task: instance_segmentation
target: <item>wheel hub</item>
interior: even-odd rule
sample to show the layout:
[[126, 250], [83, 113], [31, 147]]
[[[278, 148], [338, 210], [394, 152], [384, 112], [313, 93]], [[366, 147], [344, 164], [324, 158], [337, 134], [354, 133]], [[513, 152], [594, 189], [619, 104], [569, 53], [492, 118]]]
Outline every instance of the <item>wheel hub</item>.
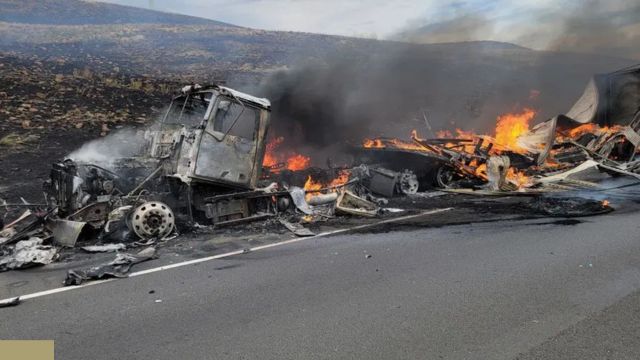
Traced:
[[167, 237], [173, 230], [175, 226], [175, 219], [172, 211], [166, 204], [159, 202], [148, 202], [141, 205], [132, 212], [130, 220], [130, 226], [132, 231], [142, 239], [146, 239], [154, 237], [161, 239]]

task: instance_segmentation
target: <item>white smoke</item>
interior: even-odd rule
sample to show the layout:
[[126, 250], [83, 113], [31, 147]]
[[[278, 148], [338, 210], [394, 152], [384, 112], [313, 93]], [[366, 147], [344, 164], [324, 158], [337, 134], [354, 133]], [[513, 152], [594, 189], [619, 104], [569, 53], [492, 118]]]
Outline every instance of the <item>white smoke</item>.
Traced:
[[137, 155], [140, 151], [143, 144], [144, 144], [143, 131], [134, 129], [125, 129], [114, 132], [103, 138], [98, 139], [85, 143], [79, 148], [68, 155], [67, 157], [77, 162], [90, 163], [109, 168], [113, 161], [119, 158], [130, 157]]

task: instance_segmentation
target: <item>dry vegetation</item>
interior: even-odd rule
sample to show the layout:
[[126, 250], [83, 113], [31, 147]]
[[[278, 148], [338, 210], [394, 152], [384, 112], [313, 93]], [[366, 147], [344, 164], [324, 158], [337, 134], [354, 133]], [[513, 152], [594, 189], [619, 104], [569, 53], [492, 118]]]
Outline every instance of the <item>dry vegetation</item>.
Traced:
[[5, 133], [20, 129], [31, 130], [35, 129], [46, 130], [90, 127], [104, 129], [127, 123], [146, 123], [154, 116], [153, 109], [161, 107], [177, 85], [168, 81], [161, 81], [145, 77], [119, 73], [116, 66], [111, 73], [94, 72], [90, 67], [59, 59], [55, 62], [44, 61], [35, 56], [25, 58], [0, 53], [0, 132]]

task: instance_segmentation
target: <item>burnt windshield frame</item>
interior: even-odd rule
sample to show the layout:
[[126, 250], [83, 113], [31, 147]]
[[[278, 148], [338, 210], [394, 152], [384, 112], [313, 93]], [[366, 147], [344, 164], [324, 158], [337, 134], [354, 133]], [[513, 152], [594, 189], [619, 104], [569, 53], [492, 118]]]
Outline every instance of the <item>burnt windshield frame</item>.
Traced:
[[[163, 118], [162, 123], [164, 125], [184, 125], [196, 127], [198, 126], [202, 126], [210, 113], [213, 100], [217, 95], [213, 92], [200, 92], [202, 93], [188, 94], [174, 98], [171, 102]], [[194, 113], [188, 115], [185, 120], [185, 115], [186, 111], [190, 111]], [[197, 104], [194, 102], [202, 102], [201, 104]], [[199, 105], [205, 105], [199, 108], [198, 107]], [[178, 106], [180, 110], [178, 114]], [[170, 115], [177, 115], [177, 117]]]
[[[254, 114], [252, 128], [252, 136], [249, 138], [239, 135], [233, 135], [253, 142], [256, 141], [256, 134], [259, 128], [261, 109], [250, 104], [247, 104], [232, 94], [230, 96], [226, 95], [222, 95], [218, 96], [213, 106], [209, 119], [209, 124], [206, 126], [205, 131], [217, 140], [222, 142], [236, 126], [246, 111], [250, 111]], [[243, 107], [231, 124], [224, 132], [215, 130], [214, 126], [215, 126], [216, 117], [220, 111], [219, 106], [222, 101], [230, 101], [230, 106], [235, 103]]]

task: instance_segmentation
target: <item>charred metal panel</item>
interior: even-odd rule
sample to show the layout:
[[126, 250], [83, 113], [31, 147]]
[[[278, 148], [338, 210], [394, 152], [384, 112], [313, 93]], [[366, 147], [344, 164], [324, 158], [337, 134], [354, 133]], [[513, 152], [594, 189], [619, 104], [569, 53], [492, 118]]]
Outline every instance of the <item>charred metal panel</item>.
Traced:
[[255, 157], [255, 143], [239, 137], [227, 136], [220, 141], [206, 132], [202, 137], [199, 148], [194, 175], [201, 178], [207, 178], [212, 180], [248, 188], [253, 186], [252, 182], [253, 176]]
[[196, 130], [183, 134], [180, 144], [179, 151], [176, 157], [176, 162], [174, 170], [175, 174], [183, 178], [183, 181], [188, 181], [188, 177], [192, 175], [195, 163], [194, 161], [197, 155], [197, 141], [201, 136], [203, 130]]
[[154, 132], [154, 139], [151, 150], [150, 155], [155, 158], [166, 158], [171, 156], [176, 146], [179, 142], [184, 131], [181, 127], [177, 127], [175, 124], [170, 126], [163, 126], [163, 130]]
[[[231, 89], [215, 86], [210, 88], [195, 87], [184, 90], [182, 95], [175, 98], [159, 130], [148, 130], [154, 134], [144, 136], [153, 138], [153, 143], [147, 154], [166, 163], [164, 176], [171, 176], [179, 179], [185, 183], [190, 183], [194, 180], [200, 183], [208, 183], [235, 188], [251, 188], [255, 187], [261, 175], [262, 161], [265, 151], [267, 130], [269, 123], [269, 102]], [[189, 109], [190, 97], [196, 102], [206, 98], [207, 110], [200, 113], [200, 122], [194, 121], [183, 123], [185, 109]]]
[[214, 223], [224, 221], [235, 220], [249, 217], [249, 208], [247, 199], [228, 199], [226, 200], [221, 200], [206, 205], [206, 216], [214, 221]]

